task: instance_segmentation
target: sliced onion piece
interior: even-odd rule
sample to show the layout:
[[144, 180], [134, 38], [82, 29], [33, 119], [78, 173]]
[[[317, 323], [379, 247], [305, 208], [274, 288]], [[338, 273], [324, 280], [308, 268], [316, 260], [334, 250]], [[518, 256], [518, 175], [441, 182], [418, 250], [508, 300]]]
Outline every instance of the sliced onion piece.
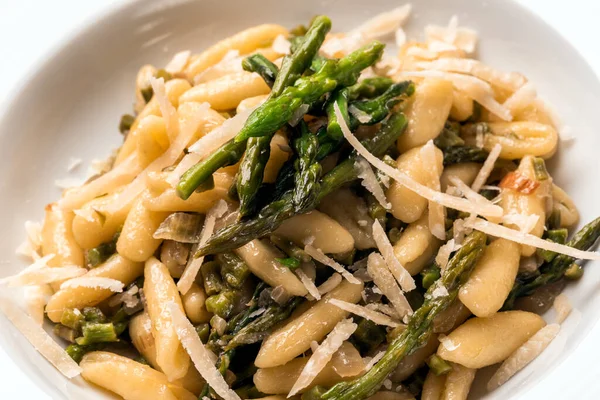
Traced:
[[181, 212], [177, 212], [169, 215], [161, 224], [158, 229], [154, 232], [153, 237], [156, 239], [171, 240], [182, 243], [198, 243], [200, 240], [203, 218], [201, 215]]

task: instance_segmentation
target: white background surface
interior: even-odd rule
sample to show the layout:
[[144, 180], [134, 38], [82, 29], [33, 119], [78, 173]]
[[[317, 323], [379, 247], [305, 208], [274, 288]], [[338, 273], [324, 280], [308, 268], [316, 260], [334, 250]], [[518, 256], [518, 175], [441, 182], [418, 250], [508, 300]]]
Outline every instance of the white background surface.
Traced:
[[[73, 32], [83, 25], [93, 22], [94, 16], [118, 2], [114, 0], [0, 0], [0, 46], [2, 57], [0, 65], [0, 106], [4, 104], [18, 88], [30, 72], [34, 71], [38, 64]], [[597, 39], [600, 35], [600, 27], [597, 18], [600, 14], [600, 2], [593, 0], [517, 0], [521, 3], [533, 10], [554, 27], [576, 47], [598, 74], [600, 70], [600, 50]], [[593, 399], [600, 398], [600, 369], [597, 362], [598, 347], [596, 338], [600, 338], [600, 324], [598, 324], [587, 339], [565, 363], [548, 376], [544, 385], [528, 393], [527, 398], [535, 399], [542, 398], [551, 399], [552, 387], [572, 386], [574, 396], [581, 399]], [[0, 351], [0, 399], [50, 399], [43, 393], [15, 366], [2, 349]], [[577, 376], [566, 379], [564, 371], [577, 371]], [[507, 20], [507, 30], [511, 25]], [[581, 388], [588, 388], [587, 392]]]

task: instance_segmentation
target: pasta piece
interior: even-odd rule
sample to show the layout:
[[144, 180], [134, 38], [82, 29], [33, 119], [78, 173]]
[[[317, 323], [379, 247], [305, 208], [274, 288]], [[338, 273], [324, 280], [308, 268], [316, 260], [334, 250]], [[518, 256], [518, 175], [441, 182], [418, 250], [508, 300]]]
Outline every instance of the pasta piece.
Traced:
[[117, 280], [109, 278], [103, 277], [80, 277], [70, 279], [62, 283], [60, 287], [61, 290], [66, 289], [70, 289], [82, 287], [89, 288], [98, 288], [107, 289], [115, 293], [119, 293], [123, 291], [124, 284]]
[[[423, 158], [422, 147], [417, 147], [409, 150], [400, 155], [397, 160], [397, 171], [418, 184], [431, 190], [434, 185], [435, 179], [439, 179], [441, 175], [443, 158], [443, 153], [438, 148], [432, 149], [435, 153], [435, 159], [437, 164], [435, 169], [428, 164], [428, 160]], [[419, 219], [423, 214], [427, 208], [428, 200], [407, 186], [398, 181], [394, 181], [387, 191], [387, 197], [392, 206], [391, 213], [398, 219], [407, 223], [411, 223]]]
[[178, 304], [169, 301], [166, 305], [169, 312], [175, 330], [179, 339], [193, 361], [194, 364], [202, 376], [215, 392], [225, 400], [240, 400], [240, 397], [230, 388], [220, 372], [215, 367], [211, 352], [205, 348], [193, 326], [188, 320]]
[[467, 400], [471, 385], [475, 377], [476, 371], [475, 369], [468, 368], [458, 364], [452, 364], [452, 370], [448, 373], [445, 381], [445, 385], [441, 400]]
[[[544, 320], [536, 314], [523, 311], [507, 311], [498, 313], [486, 318], [474, 318], [470, 319], [450, 333], [438, 348], [438, 355], [446, 360], [471, 368], [482, 368], [503, 361], [520, 346], [545, 325]], [[506, 332], [512, 333], [508, 336]]]
[[290, 269], [280, 264], [276, 259], [282, 257], [273, 247], [260, 240], [256, 239], [235, 250], [236, 254], [244, 260], [252, 273], [269, 284], [274, 287], [280, 286], [289, 294], [295, 296], [304, 296], [308, 293], [306, 288]]
[[225, 76], [195, 86], [183, 94], [180, 98], [180, 103], [191, 102], [208, 102], [214, 110], [229, 110], [237, 107], [242, 100], [251, 97], [268, 94], [270, 89], [259, 74], [243, 71]]
[[302, 389], [306, 388], [331, 360], [333, 355], [342, 345], [344, 341], [350, 338], [358, 326], [350, 319], [346, 319], [339, 322], [313, 353], [301, 372], [297, 380], [291, 389], [289, 395], [293, 396]]
[[316, 299], [317, 300], [321, 300], [321, 295], [313, 280], [300, 268], [295, 270], [295, 272], [298, 277], [302, 283], [305, 287], [308, 293], [312, 300]]
[[[95, 306], [112, 296], [113, 292], [109, 289], [98, 287], [84, 287], [81, 286], [61, 289], [52, 295], [46, 306], [46, 312], [49, 319], [56, 323], [60, 322], [63, 312], [68, 309], [80, 309], [90, 306]], [[102, 277], [117, 280], [123, 283], [123, 285], [129, 285], [143, 273], [143, 264], [131, 261], [118, 254], [114, 254], [107, 261], [86, 273], [84, 277], [88, 278], [95, 277]]]
[[577, 224], [580, 216], [575, 204], [568, 194], [562, 189], [554, 183], [552, 185], [552, 197], [553, 211], [560, 212], [560, 226], [568, 228]]
[[442, 243], [429, 231], [428, 222], [428, 214], [424, 213], [422, 217], [409, 225], [402, 233], [399, 240], [393, 246], [395, 256], [408, 272], [413, 276], [419, 273], [436, 253]]
[[342, 276], [338, 273], [333, 273], [330, 277], [317, 288], [321, 296], [327, 293], [328, 293], [337, 287], [343, 280]]
[[236, 50], [241, 54], [245, 54], [253, 51], [266, 43], [273, 41], [279, 34], [287, 36], [287, 29], [281, 26], [272, 24], [265, 24], [256, 26], [240, 32], [215, 44], [201, 54], [192, 56], [192, 57], [186, 69], [186, 73], [189, 78], [193, 78], [211, 66], [217, 63], [231, 50]]
[[117, 189], [116, 191], [106, 196], [96, 198], [84, 204], [82, 208], [76, 210], [72, 225], [73, 236], [78, 245], [84, 249], [90, 249], [112, 240], [117, 231], [122, 227], [131, 208], [131, 204], [125, 206], [112, 213], [107, 212], [106, 207], [115, 201], [121, 189]]
[[172, 302], [184, 313], [182, 303], [177, 288], [166, 267], [152, 256], [145, 264], [144, 273], [144, 293], [146, 300], [146, 309], [152, 322], [152, 332], [156, 342], [157, 355], [156, 360], [161, 369], [171, 381], [184, 377], [189, 369], [190, 359], [180, 342], [175, 328], [171, 320], [172, 312], [168, 307]]
[[411, 354], [402, 359], [390, 377], [395, 382], [400, 382], [405, 380], [421, 367], [425, 364], [427, 358], [434, 354], [438, 346], [437, 335], [432, 335], [422, 348], [421, 347]]
[[181, 73], [185, 68], [190, 58], [191, 54], [192, 53], [188, 50], [177, 52], [165, 67], [165, 70], [171, 74], [174, 75]]
[[459, 299], [472, 313], [479, 317], [487, 317], [492, 315], [502, 307], [512, 288], [519, 269], [520, 253], [520, 245], [504, 239], [497, 239], [488, 246], [477, 263], [467, 282], [461, 288], [459, 292]]
[[515, 374], [522, 369], [541, 354], [557, 335], [560, 330], [560, 324], [551, 324], [542, 328], [505, 360], [489, 381], [487, 385], [488, 391], [491, 391], [505, 383]]
[[[152, 335], [152, 323], [147, 312], [142, 312], [133, 317], [130, 321], [129, 326], [129, 332], [131, 339], [133, 345], [149, 364], [156, 370], [161, 371], [160, 367], [156, 361], [156, 347], [154, 338]], [[173, 382], [173, 384], [182, 386], [187, 390], [197, 395], [201, 392], [204, 386], [205, 382], [203, 378], [195, 368], [190, 366], [186, 375], [182, 378]]]
[[352, 303], [356, 303], [361, 300], [362, 284], [354, 284], [344, 281], [311, 307], [276, 330], [263, 342], [260, 350], [255, 360], [255, 365], [259, 368], [266, 368], [275, 367], [285, 364], [309, 349], [312, 341], [320, 341], [330, 332], [337, 323], [348, 316], [348, 312], [340, 309], [329, 302], [332, 298]]
[[84, 267], [84, 257], [83, 252], [76, 242], [71, 229], [74, 216], [73, 212], [63, 210], [55, 203], [46, 206], [46, 216], [42, 227], [41, 236], [42, 241], [41, 246], [43, 255], [54, 254], [54, 257], [48, 261], [48, 265], [52, 267], [72, 265], [80, 267]]
[[150, 258], [158, 248], [162, 240], [153, 238], [153, 234], [169, 214], [164, 212], [149, 211], [144, 205], [144, 195], [134, 203], [126, 219], [117, 243], [117, 252], [132, 261], [143, 262]]
[[[334, 355], [329, 363], [319, 372], [308, 386], [299, 392], [302, 393], [317, 385], [330, 386], [336, 383], [350, 379], [359, 376], [364, 370], [364, 364], [359, 352], [353, 345], [346, 341]], [[288, 394], [297, 380], [301, 372], [308, 362], [308, 358], [304, 357], [299, 357], [281, 366], [269, 368], [262, 368], [258, 369], [254, 376], [254, 383], [260, 392], [270, 394]], [[343, 376], [339, 374], [343, 372]]]
[[339, 308], [369, 320], [379, 325], [383, 325], [388, 326], [394, 328], [400, 326], [400, 324], [389, 317], [389, 316], [359, 305], [335, 299], [330, 299], [329, 302]]
[[371, 253], [368, 258], [367, 269], [368, 273], [373, 279], [376, 285], [392, 304], [400, 316], [404, 317], [412, 314], [412, 309], [407, 301], [390, 271], [385, 266], [385, 262], [382, 256], [378, 253]]
[[141, 400], [150, 398], [164, 400], [193, 400], [197, 397], [177, 384], [170, 383], [164, 374], [140, 363], [116, 354], [100, 351], [85, 354], [80, 364], [83, 378], [88, 381], [113, 392], [128, 400]]
[[473, 115], [474, 111], [474, 100], [462, 92], [454, 89], [452, 96], [452, 105], [449, 113], [449, 117], [456, 121], [462, 122], [467, 120]]
[[373, 228], [373, 235], [377, 244], [378, 249], [384, 258], [387, 266], [390, 271], [394, 276], [400, 285], [403, 291], [407, 292], [416, 288], [414, 280], [406, 269], [402, 265], [395, 255], [394, 250], [383, 228], [377, 219], [374, 221]]
[[205, 305], [205, 301], [207, 297], [203, 289], [195, 283], [193, 283], [185, 295], [182, 296], [182, 301], [185, 312], [190, 321], [195, 324], [204, 323], [208, 322], [212, 316], [212, 313], [208, 312]]
[[[437, 146], [436, 148], [431, 139], [421, 148], [421, 156], [424, 161], [425, 165], [429, 165], [432, 170], [429, 185], [435, 190], [440, 191], [441, 189], [440, 179], [442, 171], [442, 167], [438, 166], [436, 162], [436, 155]], [[430, 232], [440, 240], [445, 240], [446, 238], [445, 224], [446, 216], [446, 211], [443, 206], [435, 202], [429, 201], [428, 203], [429, 217], [429, 226]]]
[[335, 220], [352, 235], [354, 242], [354, 247], [361, 250], [377, 247], [372, 236], [372, 225], [374, 220], [369, 214], [365, 201], [353, 193], [350, 189], [342, 188], [325, 197], [320, 203], [318, 207], [320, 211], [326, 214]]
[[472, 315], [471, 311], [458, 299], [456, 300], [433, 320], [433, 329], [434, 333], [446, 333], [453, 330], [460, 325]]
[[[555, 153], [558, 142], [558, 135], [556, 131], [552, 126], [536, 122], [526, 121], [517, 121], [513, 122], [492, 122], [485, 124], [490, 130], [483, 134], [483, 148], [490, 152], [497, 143], [503, 147], [500, 153], [500, 159], [514, 160], [520, 159], [528, 155], [536, 157], [549, 158]], [[467, 133], [473, 131], [472, 126], [466, 125], [463, 128], [464, 135], [468, 144], [474, 144], [475, 138], [472, 133]]]
[[428, 141], [437, 137], [442, 130], [450, 112], [453, 101], [453, 87], [452, 82], [443, 79], [435, 78], [425, 78], [417, 87], [408, 107], [405, 112], [409, 122], [406, 132], [398, 138], [397, 145], [400, 153], [404, 153], [413, 148], [424, 145]]
[[446, 379], [446, 374], [441, 375], [437, 375], [430, 370], [429, 370], [425, 379], [421, 395], [421, 400], [440, 400], [442, 396], [444, 390]]
[[293, 241], [299, 245], [305, 245], [309, 244], [320, 249], [325, 253], [341, 253], [351, 251], [354, 247], [354, 240], [351, 234], [341, 225], [336, 221], [325, 214], [318, 211], [314, 210], [304, 214], [297, 215], [284, 221], [275, 232], [277, 234], [287, 238]]
[[170, 141], [164, 119], [161, 117], [150, 115], [140, 121], [136, 128], [136, 131], [131, 133], [137, 136], [136, 144], [136, 148], [138, 159], [142, 166], [146, 167], [163, 154], [169, 147]]

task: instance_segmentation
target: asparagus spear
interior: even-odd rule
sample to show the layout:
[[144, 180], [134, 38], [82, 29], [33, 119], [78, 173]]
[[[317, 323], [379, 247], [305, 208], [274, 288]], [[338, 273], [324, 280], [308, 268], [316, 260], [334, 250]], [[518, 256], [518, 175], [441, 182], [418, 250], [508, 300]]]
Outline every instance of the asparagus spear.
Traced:
[[[256, 217], [229, 225], [216, 233], [197, 251], [196, 256], [219, 253], [237, 248], [254, 239], [271, 233], [280, 226], [282, 222], [296, 214], [294, 206], [292, 202], [293, 190], [289, 190], [279, 199], [265, 206]], [[348, 159], [338, 165], [321, 179], [319, 192], [312, 204], [306, 206], [304, 212], [316, 207], [323, 198], [346, 183], [357, 179], [357, 173], [354, 165], [356, 160], [356, 153], [352, 152]], [[407, 123], [404, 114], [398, 112], [391, 115], [382, 128], [378, 135], [362, 142], [368, 150], [377, 156], [381, 156], [396, 140], [405, 130]]]
[[410, 81], [404, 81], [399, 83], [395, 83], [388, 88], [383, 94], [373, 99], [358, 101], [352, 103], [352, 107], [350, 111], [352, 112], [352, 108], [361, 112], [370, 117], [370, 121], [359, 121], [363, 124], [372, 125], [381, 121], [389, 114], [390, 109], [400, 102], [399, 96], [404, 95], [411, 96], [414, 92], [414, 84]]
[[213, 261], [205, 263], [202, 267], [201, 272], [202, 275], [205, 293], [209, 296], [211, 296], [220, 292], [224, 289], [222, 278], [219, 271], [219, 264]]
[[299, 297], [295, 297], [283, 305], [274, 304], [269, 306], [264, 313], [257, 318], [240, 329], [234, 335], [225, 348], [226, 352], [242, 345], [254, 343], [260, 341], [268, 334], [270, 329], [278, 323], [288, 318], [296, 307], [304, 300]]
[[220, 264], [222, 277], [228, 285], [234, 288], [240, 288], [250, 274], [250, 271], [247, 265], [242, 259], [232, 252], [228, 252], [224, 253], [221, 253], [216, 256], [216, 261]]
[[264, 169], [269, 159], [270, 153], [270, 146], [271, 136], [257, 137], [249, 138], [247, 142], [247, 148], [241, 163], [239, 171], [237, 175], [237, 193], [240, 203], [239, 212], [241, 217], [249, 215], [253, 213], [256, 205], [256, 198], [258, 190], [262, 183], [264, 174]]
[[371, 78], [366, 78], [352, 86], [348, 88], [348, 99], [352, 101], [356, 100], [361, 97], [366, 98], [372, 98], [380, 95], [384, 93], [394, 82], [391, 78], [383, 77], [373, 77]]
[[[309, 31], [302, 42], [293, 54], [285, 58], [274, 82], [269, 99], [250, 115], [245, 125], [236, 137], [223, 145], [207, 158], [192, 167], [183, 174], [177, 187], [178, 195], [184, 199], [189, 198], [193, 191], [218, 169], [224, 166], [233, 164], [240, 159], [246, 147], [246, 140], [251, 137], [267, 137], [269, 142], [275, 132], [286, 124], [302, 104], [311, 104], [324, 94], [334, 89], [337, 82], [329, 78], [327, 71], [320, 75], [315, 73], [316, 79], [308, 85], [300, 83], [303, 79], [298, 79], [310, 64], [324, 40], [327, 33], [331, 27], [331, 21], [326, 17], [321, 16], [314, 19]], [[350, 68], [346, 67], [338, 75], [343, 76]], [[290, 87], [295, 81], [297, 88]], [[264, 167], [254, 169], [263, 171]], [[330, 89], [327, 84], [335, 86]]]
[[[457, 297], [459, 289], [468, 278], [473, 268], [483, 252], [485, 247], [487, 236], [480, 232], [474, 231], [465, 240], [463, 246], [459, 249], [448, 263], [447, 269], [436, 285], [431, 286], [425, 295], [425, 300], [423, 304], [412, 316], [405, 331], [390, 343], [383, 358], [361, 377], [347, 382], [339, 383], [317, 398], [324, 399], [347, 400], [357, 400], [364, 399], [375, 393], [380, 387], [389, 374], [393, 371], [402, 359], [427, 343], [432, 333], [433, 319], [448, 307]], [[441, 285], [447, 289], [449, 295], [443, 296], [434, 296], [433, 291]]]
[[279, 71], [276, 65], [269, 60], [261, 54], [257, 53], [249, 56], [245, 58], [242, 62], [242, 66], [245, 71], [258, 73], [269, 87], [273, 87], [274, 83]]
[[210, 312], [219, 316], [222, 318], [229, 318], [236, 302], [237, 302], [239, 297], [236, 291], [230, 290], [226, 290], [211, 296], [206, 299], [205, 303], [206, 309]]
[[443, 151], [444, 157], [443, 163], [445, 167], [446, 166], [458, 163], [471, 162], [484, 162], [488, 156], [488, 152], [482, 149], [475, 147], [469, 146], [463, 145], [465, 146], [457, 146], [451, 147]]
[[327, 134], [334, 139], [339, 140], [343, 138], [343, 134], [337, 116], [334, 111], [335, 104], [337, 104], [342, 115], [345, 121], [346, 126], [350, 126], [350, 117], [348, 113], [348, 88], [343, 88], [333, 93], [326, 105], [326, 110], [328, 118], [327, 130]]
[[297, 246], [291, 241], [281, 236], [277, 235], [271, 235], [269, 239], [275, 246], [281, 250], [291, 258], [299, 259], [302, 262], [308, 262], [312, 260], [312, 259], [304, 250]]
[[[575, 260], [574, 258], [563, 254], [559, 254], [553, 258], [551, 262], [546, 262], [541, 265], [539, 269], [540, 275], [534, 277], [529, 280], [517, 280], [514, 285], [504, 305], [503, 309], [512, 309], [514, 305], [514, 301], [519, 297], [531, 294], [535, 289], [560, 280], [571, 267]], [[568, 246], [582, 250], [588, 250], [594, 245], [600, 236], [600, 217], [589, 223], [576, 233], [567, 244]]]
[[319, 180], [321, 173], [321, 165], [315, 161], [319, 144], [317, 137], [310, 132], [307, 125], [302, 120], [300, 123], [300, 136], [294, 141], [294, 145], [298, 158], [296, 159], [295, 166], [296, 171], [294, 179], [294, 185], [292, 201], [297, 212], [301, 212], [312, 204], [319, 190]]

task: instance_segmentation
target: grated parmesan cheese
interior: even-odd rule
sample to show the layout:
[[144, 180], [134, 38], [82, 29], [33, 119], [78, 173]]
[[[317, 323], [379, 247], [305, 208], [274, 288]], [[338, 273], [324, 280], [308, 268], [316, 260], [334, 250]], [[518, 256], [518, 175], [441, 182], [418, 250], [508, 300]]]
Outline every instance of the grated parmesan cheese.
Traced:
[[279, 54], [286, 55], [290, 54], [291, 50], [291, 43], [286, 38], [284, 35], [280, 34], [274, 40], [272, 46], [272, 50]]
[[228, 51], [219, 62], [201, 72], [194, 77], [194, 85], [196, 85], [215, 79], [222, 77], [222, 76], [243, 71], [242, 64], [243, 57], [241, 57], [238, 49], [234, 49]]
[[367, 270], [370, 276], [372, 277], [375, 284], [388, 299], [401, 317], [412, 315], [413, 312], [408, 302], [390, 271], [386, 268], [384, 259], [379, 253], [373, 252], [368, 256], [367, 265]]
[[311, 107], [307, 104], [302, 104], [294, 111], [288, 123], [290, 126], [295, 127], [303, 118], [310, 108]]
[[427, 25], [425, 28], [426, 41], [431, 41], [436, 40], [445, 42], [453, 45], [467, 53], [473, 53], [475, 50], [478, 38], [476, 31], [471, 29], [458, 26], [458, 18], [454, 15], [450, 20], [450, 21], [447, 27], [432, 25]]
[[502, 148], [500, 144], [496, 144], [490, 152], [483, 165], [477, 175], [471, 187], [474, 192], [478, 193], [486, 182], [494, 168], [496, 162], [499, 157]]
[[407, 36], [405, 31], [401, 28], [401, 27], [397, 29], [395, 33], [395, 42], [397, 47], [401, 47], [405, 44], [407, 40]]
[[69, 189], [81, 186], [84, 182], [84, 180], [83, 179], [68, 177], [67, 178], [57, 179], [54, 182], [55, 186], [61, 189]]
[[62, 283], [60, 287], [61, 290], [72, 288], [82, 287], [103, 289], [107, 289], [113, 292], [118, 293], [122, 292], [124, 285], [121, 281], [114, 279], [103, 277], [88, 277], [84, 276], [81, 277], [70, 279]]
[[403, 291], [408, 292], [415, 289], [416, 285], [414, 280], [410, 274], [402, 265], [395, 255], [392, 245], [379, 221], [375, 220], [373, 224], [373, 237], [381, 254], [383, 255], [386, 264], [388, 268], [400, 285]]
[[510, 213], [502, 216], [502, 223], [506, 225], [514, 225], [518, 227], [521, 232], [526, 233], [530, 233], [537, 223], [539, 219], [539, 215], [534, 214], [528, 215], [522, 214]]
[[409, 3], [386, 12], [379, 14], [365, 22], [351, 32], [350, 35], [356, 35], [365, 38], [365, 41], [369, 41], [376, 38], [380, 38], [391, 34], [397, 31], [406, 21], [410, 15], [412, 10], [412, 5]]
[[436, 283], [436, 287], [435, 288], [432, 292], [431, 294], [432, 298], [446, 297], [450, 295], [446, 287], [442, 285], [439, 279]]
[[438, 335], [438, 339], [445, 349], [449, 351], [453, 351], [459, 348], [461, 344], [456, 344], [447, 336], [443, 334]]
[[553, 303], [553, 307], [556, 313], [556, 323], [561, 325], [569, 315], [573, 309], [572, 305], [565, 293], [561, 293], [555, 298]]
[[336, 272], [331, 275], [326, 281], [321, 284], [318, 288], [319, 293], [321, 296], [327, 293], [328, 293], [334, 289], [341, 283], [343, 279], [341, 275], [340, 274]]
[[521, 346], [504, 361], [488, 382], [487, 387], [488, 391], [494, 390], [503, 384], [541, 354], [558, 334], [560, 330], [560, 324], [551, 324], [542, 328], [536, 333], [526, 342]]
[[81, 373], [81, 369], [65, 351], [62, 347], [51, 338], [41, 326], [19, 309], [20, 308], [4, 295], [0, 297], [0, 310], [25, 337], [39, 353], [55, 367], [66, 377], [70, 379], [76, 377]]
[[526, 83], [513, 93], [503, 104], [511, 113], [512, 115], [516, 115], [534, 102], [537, 96], [537, 92], [534, 85], [530, 82]]
[[294, 271], [298, 277], [307, 290], [310, 296], [314, 299], [319, 300], [321, 299], [321, 295], [313, 280], [301, 269], [299, 268]]
[[379, 325], [382, 325], [391, 327], [393, 328], [401, 325], [387, 315], [365, 307], [360, 305], [347, 302], [333, 298], [326, 301], [343, 310], [369, 320]]
[[26, 309], [30, 317], [41, 326], [43, 325], [45, 312], [45, 306], [53, 292], [49, 285], [42, 285], [28, 286], [24, 288], [24, 296], [26, 304]]
[[374, 172], [370, 164], [362, 157], [358, 157], [355, 163], [355, 168], [358, 172], [358, 176], [361, 180], [361, 185], [367, 189], [375, 198], [380, 204], [383, 207], [387, 210], [391, 209], [391, 205], [388, 201], [384, 192], [380, 185]]
[[446, 269], [451, 253], [456, 250], [455, 240], [451, 239], [440, 247], [437, 254], [435, 258], [435, 262], [440, 268], [443, 273]]
[[574, 258], [588, 260], [600, 260], [600, 254], [590, 251], [585, 251], [545, 240], [533, 235], [512, 229], [484, 220], [479, 217], [472, 221], [467, 220], [464, 226], [480, 231], [489, 235], [502, 238], [521, 244], [535, 247], [569, 256]]
[[[200, 237], [199, 246], [203, 245], [213, 233], [215, 227], [216, 219], [221, 217], [228, 209], [227, 203], [221, 199], [208, 211]], [[194, 282], [199, 271], [204, 261], [204, 257], [194, 257], [190, 257], [190, 261], [184, 270], [181, 277], [177, 283], [177, 286], [181, 294], [184, 295], [188, 292]]]
[[151, 77], [150, 83], [154, 92], [154, 95], [159, 105], [160, 110], [166, 126], [166, 130], [170, 141], [173, 142], [179, 133], [179, 121], [177, 111], [170, 101], [166, 93], [165, 83], [163, 78], [158, 78]]
[[469, 201], [451, 196], [432, 189], [419, 183], [404, 173], [399, 170], [389, 166], [369, 152], [349, 130], [342, 117], [338, 106], [334, 103], [334, 110], [339, 121], [345, 138], [359, 154], [363, 156], [368, 162], [410, 190], [429, 200], [436, 202], [446, 207], [469, 213], [475, 213], [479, 215], [500, 217], [503, 213], [501, 207], [493, 205], [490, 206], [475, 204]]
[[223, 376], [214, 365], [214, 354], [207, 349], [201, 341], [194, 327], [189, 321], [179, 306], [172, 301], [167, 305], [167, 309], [170, 313], [170, 316], [179, 339], [192, 360], [197, 370], [215, 392], [225, 400], [240, 400], [240, 398], [228, 385]]
[[385, 354], [385, 351], [380, 351], [372, 358], [366, 363], [365, 368], [365, 372], [368, 372], [376, 363], [382, 359]]
[[345, 319], [338, 323], [313, 353], [294, 384], [288, 395], [289, 398], [294, 395], [304, 388], [306, 388], [323, 369], [342, 345], [345, 340], [349, 339], [356, 329], [358, 324], [353, 323], [351, 319]]
[[44, 257], [35, 262], [30, 266], [15, 276], [10, 277], [0, 280], [0, 283], [7, 284], [10, 286], [21, 286], [40, 285], [64, 280], [79, 277], [87, 273], [87, 269], [76, 266], [56, 267], [47, 267], [46, 263], [48, 259]]
[[344, 268], [341, 264], [338, 263], [334, 260], [326, 256], [321, 250], [316, 248], [309, 244], [304, 246], [304, 251], [315, 260], [330, 267], [343, 276], [347, 280], [351, 283], [356, 284], [360, 284], [361, 282]]

